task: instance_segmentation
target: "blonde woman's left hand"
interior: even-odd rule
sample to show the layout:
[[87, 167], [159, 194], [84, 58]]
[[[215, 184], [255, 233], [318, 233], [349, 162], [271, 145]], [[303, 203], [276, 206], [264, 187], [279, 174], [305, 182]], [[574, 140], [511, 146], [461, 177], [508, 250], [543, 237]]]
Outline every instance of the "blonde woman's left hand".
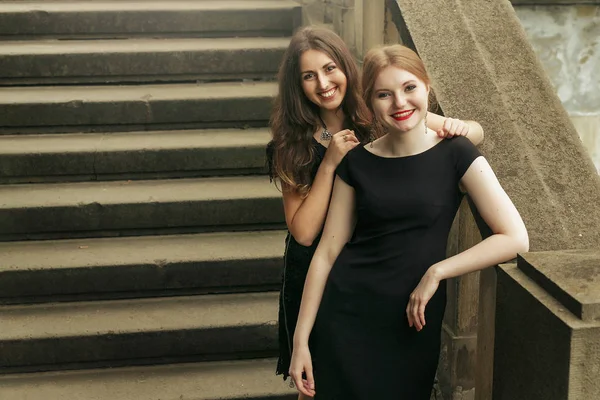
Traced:
[[437, 131], [438, 136], [442, 138], [451, 138], [455, 136], [468, 136], [470, 127], [467, 123], [461, 120], [452, 118], [446, 118], [444, 122], [443, 127]]
[[415, 327], [417, 331], [421, 331], [426, 324], [425, 317], [425, 310], [426, 306], [437, 290], [439, 286], [440, 280], [435, 277], [429, 270], [422, 278], [419, 283], [410, 296], [406, 311], [408, 322], [410, 327]]

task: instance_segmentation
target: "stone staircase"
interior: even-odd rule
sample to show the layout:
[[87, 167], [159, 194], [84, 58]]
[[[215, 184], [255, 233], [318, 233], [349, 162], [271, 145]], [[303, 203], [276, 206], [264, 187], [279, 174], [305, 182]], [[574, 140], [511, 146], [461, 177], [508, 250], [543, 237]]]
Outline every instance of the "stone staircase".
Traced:
[[65, 400], [294, 399], [297, 395], [275, 375], [277, 299], [285, 231], [280, 194], [269, 182], [264, 169], [264, 148], [269, 138], [267, 123], [276, 86], [274, 75], [293, 29], [300, 24], [300, 7], [290, 0], [0, 1], [0, 400]]

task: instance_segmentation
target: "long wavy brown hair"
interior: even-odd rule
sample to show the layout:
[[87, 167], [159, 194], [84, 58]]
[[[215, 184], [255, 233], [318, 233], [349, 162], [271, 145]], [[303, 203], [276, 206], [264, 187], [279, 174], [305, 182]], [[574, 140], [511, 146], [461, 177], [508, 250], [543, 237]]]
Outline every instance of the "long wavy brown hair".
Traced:
[[303, 27], [295, 33], [284, 55], [278, 74], [279, 89], [270, 119], [270, 125], [273, 138], [270, 144], [272, 155], [271, 173], [273, 178], [280, 182], [283, 190], [292, 190], [306, 196], [312, 184], [312, 171], [317, 161], [312, 139], [314, 132], [321, 126], [318, 107], [307, 98], [302, 88], [300, 65], [300, 59], [303, 53], [309, 50], [318, 50], [329, 56], [347, 77], [347, 91], [341, 106], [346, 118], [345, 127], [353, 130], [360, 142], [368, 142], [371, 130], [371, 115], [362, 97], [362, 89], [358, 69], [351, 53], [341, 38], [331, 30], [317, 27]]

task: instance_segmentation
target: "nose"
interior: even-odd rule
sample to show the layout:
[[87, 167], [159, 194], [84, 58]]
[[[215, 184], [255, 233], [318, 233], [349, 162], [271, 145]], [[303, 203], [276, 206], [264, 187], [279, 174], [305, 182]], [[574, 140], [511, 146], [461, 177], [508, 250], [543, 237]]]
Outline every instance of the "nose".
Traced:
[[400, 94], [395, 94], [394, 97], [394, 106], [398, 108], [398, 109], [402, 109], [407, 103], [405, 96], [404, 96]]
[[326, 75], [322, 74], [319, 74], [318, 77], [319, 90], [324, 90], [328, 88], [329, 82], [329, 80]]

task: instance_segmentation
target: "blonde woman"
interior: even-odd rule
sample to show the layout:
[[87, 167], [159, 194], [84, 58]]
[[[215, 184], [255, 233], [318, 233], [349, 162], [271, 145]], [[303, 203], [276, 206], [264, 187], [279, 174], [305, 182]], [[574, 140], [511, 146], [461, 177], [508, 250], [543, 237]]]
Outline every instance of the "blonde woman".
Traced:
[[[323, 233], [309, 268], [294, 336], [291, 375], [302, 394], [324, 400], [336, 399], [377, 400], [395, 399], [429, 400], [439, 356], [441, 325], [446, 302], [446, 279], [484, 268], [513, 258], [528, 249], [528, 235], [520, 215], [500, 185], [489, 165], [472, 143], [462, 136], [443, 141], [427, 124], [430, 80], [420, 59], [411, 49], [398, 45], [369, 51], [364, 61], [363, 80], [366, 102], [376, 121], [388, 133], [368, 144], [361, 144], [347, 154], [337, 168], [331, 201]], [[450, 258], [445, 258], [448, 234], [462, 197], [467, 192], [494, 234], [472, 248]], [[309, 349], [308, 342], [312, 330], [316, 344]]]

